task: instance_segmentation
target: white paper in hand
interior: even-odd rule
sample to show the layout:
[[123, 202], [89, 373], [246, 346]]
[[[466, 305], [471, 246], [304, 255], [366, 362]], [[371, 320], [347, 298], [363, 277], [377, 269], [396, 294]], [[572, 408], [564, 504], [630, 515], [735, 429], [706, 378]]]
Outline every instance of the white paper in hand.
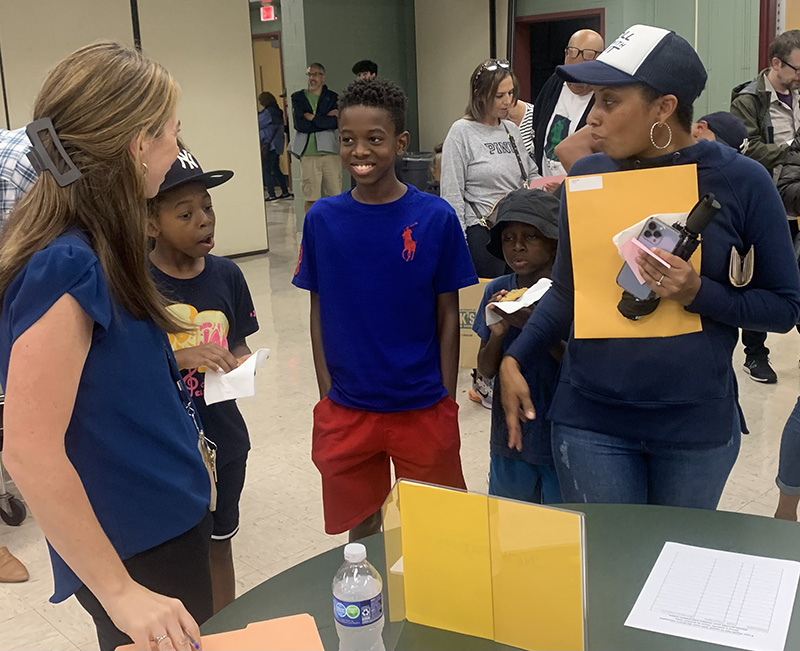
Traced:
[[248, 359], [235, 369], [227, 373], [217, 372], [206, 372], [205, 377], [205, 387], [204, 398], [207, 405], [238, 398], [249, 397], [255, 395], [255, 373], [257, 369], [263, 366], [270, 354], [270, 349], [257, 349]]
[[497, 302], [489, 303], [486, 308], [485, 313], [486, 325], [492, 325], [501, 321], [502, 317], [493, 310], [488, 309], [491, 304], [507, 314], [511, 314], [525, 307], [529, 307], [538, 301], [550, 288], [553, 282], [548, 278], [542, 278], [526, 291], [521, 298], [515, 301]]

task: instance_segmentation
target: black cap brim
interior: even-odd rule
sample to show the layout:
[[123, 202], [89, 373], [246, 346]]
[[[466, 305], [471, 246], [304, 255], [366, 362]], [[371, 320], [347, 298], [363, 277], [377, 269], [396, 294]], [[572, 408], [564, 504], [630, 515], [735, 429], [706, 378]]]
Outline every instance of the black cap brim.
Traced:
[[557, 76], [568, 82], [586, 84], [596, 86], [617, 86], [641, 83], [633, 76], [598, 60], [594, 60], [568, 65], [559, 65], [556, 69]]
[[166, 181], [159, 187], [159, 193], [163, 192], [176, 187], [190, 183], [202, 183], [208, 190], [225, 183], [234, 176], [234, 172], [230, 170], [217, 170], [215, 171], [205, 172], [189, 178], [178, 179], [169, 185]]

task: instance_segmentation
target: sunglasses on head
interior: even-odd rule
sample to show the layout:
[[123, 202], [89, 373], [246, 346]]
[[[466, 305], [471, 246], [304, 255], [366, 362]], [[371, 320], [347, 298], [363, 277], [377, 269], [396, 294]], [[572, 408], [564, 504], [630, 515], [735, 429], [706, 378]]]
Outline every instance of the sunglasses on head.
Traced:
[[482, 64], [475, 78], [475, 85], [484, 71], [488, 71], [493, 72], [500, 69], [510, 70], [510, 61], [503, 59], [498, 60], [494, 59], [491, 59]]

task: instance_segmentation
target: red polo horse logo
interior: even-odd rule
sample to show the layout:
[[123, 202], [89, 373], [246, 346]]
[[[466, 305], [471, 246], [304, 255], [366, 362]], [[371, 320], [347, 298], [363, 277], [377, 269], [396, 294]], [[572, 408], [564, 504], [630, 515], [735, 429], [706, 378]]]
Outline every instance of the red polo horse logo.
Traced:
[[416, 222], [409, 226], [406, 226], [402, 234], [404, 245], [402, 256], [403, 260], [407, 262], [413, 260], [417, 246], [417, 242], [413, 240], [411, 229], [419, 223]]
[[302, 243], [299, 250], [299, 255], [297, 265], [295, 270], [294, 273], [295, 277], [299, 272], [303, 257], [303, 252]]

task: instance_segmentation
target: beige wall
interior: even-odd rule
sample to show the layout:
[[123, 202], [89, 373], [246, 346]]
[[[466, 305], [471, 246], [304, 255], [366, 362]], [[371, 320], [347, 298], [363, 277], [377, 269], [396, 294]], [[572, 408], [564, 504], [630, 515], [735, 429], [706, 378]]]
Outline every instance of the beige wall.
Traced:
[[508, 0], [497, 0], [496, 4], [497, 8], [497, 58], [506, 58], [507, 52], [508, 13]]
[[103, 39], [115, 40], [128, 45], [133, 45], [130, 6], [129, 0], [72, 0], [67, 4], [53, 0], [0, 0], [0, 45], [2, 49], [4, 75], [9, 111], [8, 118], [12, 129], [21, 127], [31, 121], [33, 103], [47, 72], [62, 58], [81, 46]]
[[215, 253], [222, 256], [268, 249], [265, 206], [263, 197], [248, 3], [244, 0], [229, 1], [209, 0], [138, 0], [143, 51], [167, 67], [181, 86], [181, 101], [178, 108], [184, 140], [205, 169], [232, 169], [236, 173], [231, 181], [212, 191], [217, 219]]
[[[452, 123], [463, 115], [469, 96], [469, 78], [475, 67], [489, 56], [489, 3], [485, 0], [415, 0], [415, 15], [420, 144], [420, 151], [431, 151], [436, 144], [443, 141]], [[508, 0], [499, 0], [497, 4], [497, 57], [505, 58]]]
[[[248, 1], [242, 0], [220, 2], [216, 0], [138, 0], [143, 51], [166, 66], [182, 86], [182, 99], [179, 108], [183, 135], [205, 169], [229, 168], [237, 172], [233, 180], [213, 192], [218, 217], [216, 253], [224, 256], [267, 249], [266, 215], [263, 201]], [[129, 0], [72, 0], [66, 5], [55, 0], [0, 0], [0, 38], [11, 129], [21, 127], [31, 120], [33, 102], [46, 72], [62, 58], [80, 46], [107, 38], [132, 46], [133, 35]]]
[[8, 117], [5, 108], [5, 94], [0, 87], [0, 129], [8, 128]]
[[785, 0], [785, 30], [800, 29], [800, 0]]

